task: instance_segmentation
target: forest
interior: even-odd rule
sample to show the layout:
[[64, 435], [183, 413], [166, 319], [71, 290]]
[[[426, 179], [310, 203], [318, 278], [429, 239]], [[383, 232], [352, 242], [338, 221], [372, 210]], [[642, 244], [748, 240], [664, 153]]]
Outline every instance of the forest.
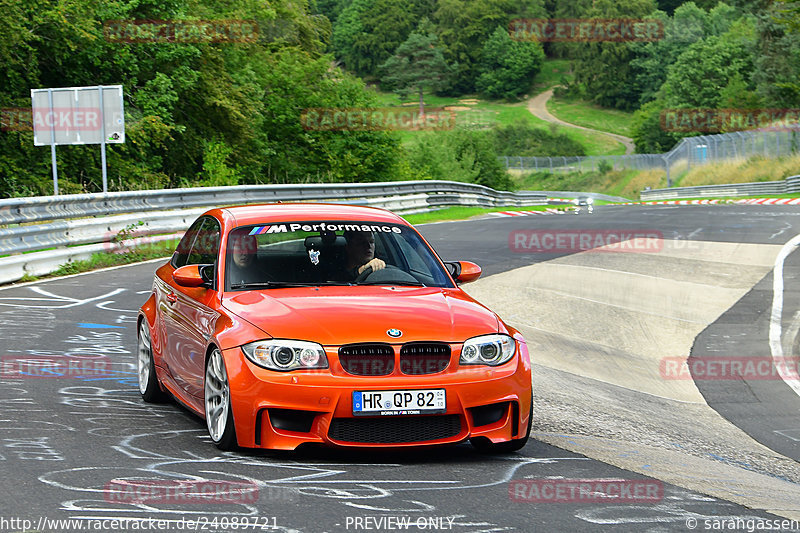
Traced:
[[[369, 108], [382, 106], [381, 94], [394, 93], [397, 105], [423, 105], [436, 96], [475, 97], [498, 102], [518, 102], [531, 97], [533, 84], [545, 61], [568, 59], [573, 73], [555, 88], [559, 96], [582, 99], [611, 110], [633, 112], [631, 130], [637, 153], [661, 153], [692, 132], [663, 130], [660, 120], [663, 111], [685, 108], [720, 109], [786, 109], [800, 107], [800, 1], [776, 1], [574, 0], [24, 0], [2, 0], [0, 20], [0, 111], [31, 107], [31, 88], [123, 84], [125, 101], [126, 143], [108, 147], [109, 190], [282, 183], [455, 179], [507, 190], [513, 186], [497, 155], [581, 155], [582, 148], [559, 132], [516, 123], [420, 132], [408, 138], [386, 129], [325, 130], [305, 127], [301, 118], [308, 109]], [[616, 42], [543, 41], [515, 37], [509, 26], [519, 19], [630, 19], [659, 21], [664, 31], [660, 39]], [[33, 146], [32, 132], [4, 126], [0, 132], [0, 197], [52, 194], [50, 149]], [[57, 147], [61, 193], [96, 192], [100, 190], [100, 151], [97, 145]], [[171, 39], [157, 33], [127, 34], [119, 28], [127, 21], [245, 21], [234, 37]], [[244, 36], [241, 27], [258, 29]]]

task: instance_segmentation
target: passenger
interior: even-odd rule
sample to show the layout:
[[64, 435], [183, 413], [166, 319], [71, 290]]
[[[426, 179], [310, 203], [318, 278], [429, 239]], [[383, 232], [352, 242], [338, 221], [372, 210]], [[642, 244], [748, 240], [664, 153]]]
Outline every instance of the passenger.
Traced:
[[240, 234], [236, 235], [232, 235], [229, 245], [230, 253], [232, 257], [231, 266], [231, 272], [229, 278], [231, 284], [251, 283], [264, 281], [263, 273], [257, 268], [256, 261], [257, 251], [258, 245], [256, 237], [246, 234]]

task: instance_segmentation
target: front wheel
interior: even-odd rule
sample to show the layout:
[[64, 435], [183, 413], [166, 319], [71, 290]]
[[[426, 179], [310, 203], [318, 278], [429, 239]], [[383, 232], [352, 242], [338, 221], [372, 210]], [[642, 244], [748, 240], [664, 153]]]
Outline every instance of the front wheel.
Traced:
[[209, 435], [216, 446], [222, 450], [233, 450], [237, 448], [237, 443], [230, 399], [230, 389], [223, 358], [220, 349], [214, 349], [208, 358], [206, 364], [204, 391], [205, 416]]
[[150, 332], [147, 320], [143, 318], [140, 322], [138, 333], [137, 366], [139, 382], [139, 390], [144, 401], [150, 403], [159, 403], [167, 400], [167, 395], [161, 390], [157, 378], [153, 358]]

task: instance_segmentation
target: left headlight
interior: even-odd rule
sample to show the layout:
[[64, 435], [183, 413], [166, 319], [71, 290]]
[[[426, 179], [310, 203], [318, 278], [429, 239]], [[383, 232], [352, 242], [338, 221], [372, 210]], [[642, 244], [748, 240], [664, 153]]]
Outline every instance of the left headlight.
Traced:
[[513, 338], [507, 335], [497, 334], [485, 335], [468, 339], [464, 344], [461, 351], [460, 364], [465, 365], [474, 365], [478, 364], [482, 365], [497, 366], [508, 362], [513, 356], [515, 352], [515, 342]]
[[316, 343], [306, 341], [277, 339], [269, 339], [250, 343], [242, 346], [243, 351], [249, 360], [258, 365], [275, 371], [287, 371], [301, 369], [316, 369], [329, 367], [323, 347]]

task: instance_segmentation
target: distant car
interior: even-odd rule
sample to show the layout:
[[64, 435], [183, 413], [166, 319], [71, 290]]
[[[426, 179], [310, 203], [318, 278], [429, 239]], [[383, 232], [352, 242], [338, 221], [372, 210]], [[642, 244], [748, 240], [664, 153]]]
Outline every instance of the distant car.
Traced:
[[593, 206], [594, 200], [590, 197], [579, 197], [572, 201], [577, 206], [576, 210], [576, 214], [579, 214], [584, 206], [589, 214], [593, 212]]
[[276, 204], [213, 209], [200, 216], [183, 236], [171, 260], [157, 269], [151, 293], [138, 316], [138, 369], [140, 393], [146, 402], [158, 402], [170, 395], [206, 420], [209, 436], [219, 449], [251, 448], [290, 449], [309, 443], [349, 447], [401, 447], [470, 442], [481, 451], [509, 452], [523, 448], [530, 435], [533, 406], [529, 351], [521, 334], [460, 289], [457, 284], [477, 280], [482, 270], [468, 261], [444, 263], [410, 224], [388, 211], [364, 207], [318, 204]]

